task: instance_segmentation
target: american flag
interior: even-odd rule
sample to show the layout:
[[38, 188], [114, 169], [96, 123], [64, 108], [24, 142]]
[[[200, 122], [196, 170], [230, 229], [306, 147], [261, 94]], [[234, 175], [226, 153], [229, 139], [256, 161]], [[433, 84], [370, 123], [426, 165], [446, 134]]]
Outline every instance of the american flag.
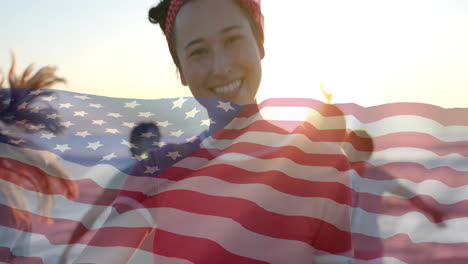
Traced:
[[[29, 166], [47, 173], [46, 184], [38, 186], [2, 173], [0, 180], [0, 261], [7, 263], [127, 263], [260, 263], [466, 263], [468, 229], [465, 181], [468, 169], [468, 108], [446, 109], [431, 105], [414, 103], [396, 103], [365, 108], [354, 104], [327, 104], [311, 99], [270, 99], [260, 104], [243, 107], [215, 99], [183, 98], [149, 100], [112, 98], [54, 90], [21, 90], [21, 96], [11, 96], [19, 92], [11, 89], [0, 97], [2, 113], [0, 158], [6, 164], [17, 164], [12, 170]], [[50, 210], [42, 209], [40, 201], [47, 198], [52, 201]], [[27, 119], [28, 114], [41, 113], [44, 119]], [[56, 134], [47, 130], [48, 122], [57, 125]], [[17, 212], [26, 213], [26, 222], [14, 217]], [[26, 203], [17, 203], [10, 197], [25, 197]], [[76, 190], [76, 196], [65, 192], [63, 186]]]

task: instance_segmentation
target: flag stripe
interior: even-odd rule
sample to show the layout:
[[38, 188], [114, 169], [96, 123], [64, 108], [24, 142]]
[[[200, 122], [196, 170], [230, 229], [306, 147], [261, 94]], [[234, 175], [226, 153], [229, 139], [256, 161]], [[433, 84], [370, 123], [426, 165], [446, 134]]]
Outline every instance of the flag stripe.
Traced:
[[[174, 257], [187, 259], [195, 263], [208, 263], [206, 264], [215, 263], [251, 263], [253, 264], [268, 263], [268, 262], [256, 260], [231, 253], [211, 240], [180, 235], [175, 234], [158, 229], [156, 232], [156, 238], [165, 242], [163, 243], [157, 243], [154, 250], [156, 254], [164, 255], [170, 257]], [[207, 252], [209, 252], [209, 257], [206, 256]]]
[[43, 262], [41, 258], [37, 257], [20, 256], [16, 256], [8, 247], [4, 247], [0, 246], [0, 260], [1, 262], [10, 263], [33, 264], [42, 264]]
[[245, 108], [238, 116], [241, 117], [248, 117], [256, 114], [259, 110], [267, 108], [279, 108], [277, 109], [296, 107], [300, 107], [317, 110], [324, 116], [342, 116], [343, 114], [355, 116], [360, 121], [366, 123], [370, 123], [396, 116], [419, 116], [433, 120], [438, 123], [445, 126], [468, 126], [468, 120], [460, 118], [466, 116], [467, 108], [445, 108], [429, 104], [409, 102], [392, 103], [368, 107], [364, 107], [351, 103], [328, 105], [316, 100], [307, 98], [272, 98], [264, 101], [257, 106], [251, 105]]

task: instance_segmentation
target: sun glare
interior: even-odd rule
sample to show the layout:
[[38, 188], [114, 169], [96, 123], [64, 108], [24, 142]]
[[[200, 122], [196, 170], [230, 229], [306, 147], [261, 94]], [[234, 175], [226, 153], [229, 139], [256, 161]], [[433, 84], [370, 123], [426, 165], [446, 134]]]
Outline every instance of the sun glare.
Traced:
[[[441, 105], [448, 107], [465, 104], [456, 93], [467, 94], [468, 74], [466, 64], [468, 57], [467, 49], [461, 46], [468, 45], [468, 34], [459, 34], [463, 31], [468, 32], [466, 18], [460, 15], [448, 14], [454, 11], [442, 3], [417, 1], [409, 3], [401, 1], [384, 2], [366, 1], [301, 1], [300, 7], [289, 13], [282, 12], [284, 3], [280, 1], [263, 1], [266, 29], [266, 56], [263, 62], [264, 75], [259, 95], [260, 99], [272, 97], [306, 97], [326, 101], [320, 89], [321, 83], [333, 96], [334, 102], [352, 102], [364, 105], [373, 105], [398, 101], [415, 101]], [[433, 20], [436, 16], [444, 19]]]

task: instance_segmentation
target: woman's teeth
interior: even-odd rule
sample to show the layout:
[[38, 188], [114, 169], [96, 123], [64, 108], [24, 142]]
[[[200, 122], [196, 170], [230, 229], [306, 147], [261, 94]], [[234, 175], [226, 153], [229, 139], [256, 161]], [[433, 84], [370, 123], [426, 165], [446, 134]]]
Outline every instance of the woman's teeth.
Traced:
[[222, 95], [231, 93], [240, 87], [241, 83], [241, 80], [238, 80], [221, 87], [215, 88], [212, 90], [217, 94], [218, 94]]

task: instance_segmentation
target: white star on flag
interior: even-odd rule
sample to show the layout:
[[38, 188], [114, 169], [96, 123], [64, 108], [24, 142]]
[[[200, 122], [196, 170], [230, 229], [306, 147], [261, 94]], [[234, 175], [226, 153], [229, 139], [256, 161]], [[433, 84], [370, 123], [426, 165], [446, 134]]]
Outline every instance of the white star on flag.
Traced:
[[166, 128], [167, 127], [174, 124], [168, 122], [170, 121], [167, 120], [165, 121], [161, 122], [157, 122], [157, 124], [158, 126]]
[[50, 102], [53, 100], [57, 99], [57, 97], [53, 96], [49, 96], [47, 97], [43, 97], [42, 100]]
[[19, 106], [18, 104], [17, 110], [22, 110], [27, 108], [28, 104], [27, 102], [25, 102], [21, 103]]
[[194, 108], [190, 111], [185, 113], [186, 115], [185, 119], [192, 118], [194, 118], [196, 114], [200, 112], [198, 109]]
[[122, 140], [120, 144], [129, 147], [127, 148], [132, 148], [133, 146], [134, 145], [129, 142], [123, 139]]
[[160, 141], [162, 142], [153, 142], [152, 146], [162, 147], [168, 144], [164, 143], [166, 142]]
[[108, 113], [107, 116], [112, 116], [110, 117], [119, 118], [123, 116], [119, 113]]
[[76, 125], [72, 123], [73, 122], [67, 121], [65, 122], [60, 122], [60, 125], [64, 127], [69, 128], [71, 126]]
[[70, 150], [71, 149], [68, 144], [60, 145], [58, 143], [54, 149], [61, 151], [62, 153], [66, 151], [66, 150]]
[[88, 146], [85, 148], [93, 149], [95, 151], [100, 147], [104, 146], [99, 142], [101, 141], [96, 141], [98, 142], [88, 143]]
[[111, 153], [111, 154], [104, 156], [103, 157], [101, 161], [110, 161], [112, 159], [118, 157], [114, 154], [116, 153]]
[[17, 121], [16, 120], [15, 124], [24, 125], [29, 121], [27, 120], [23, 119], [25, 120]]
[[157, 166], [152, 167], [154, 166], [146, 166], [146, 170], [145, 170], [144, 174], [152, 174], [160, 170], [159, 169]]
[[22, 139], [16, 139], [18, 140], [11, 139], [13, 140], [9, 140], [9, 142], [14, 144], [18, 145], [22, 143], [25, 143], [26, 141]]
[[30, 92], [31, 95], [38, 95], [42, 93], [43, 93], [43, 91], [39, 89], [35, 89], [37, 90]]
[[106, 123], [105, 121], [101, 120], [94, 120], [93, 119], [92, 124], [98, 125], [102, 125]]
[[99, 109], [103, 107], [101, 104], [89, 104], [89, 106], [95, 108]]
[[186, 139], [187, 144], [188, 143], [192, 143], [194, 142], [199, 138], [197, 136], [193, 136], [193, 137]]
[[138, 104], [136, 101], [132, 101], [134, 102], [127, 103], [126, 102], [124, 107], [126, 108], [130, 108], [134, 109], [136, 107], [141, 105], [142, 104]]
[[182, 97], [177, 100], [172, 102], [173, 104], [173, 106], [171, 110], [173, 110], [175, 108], [182, 108], [183, 104], [188, 100]]
[[73, 105], [69, 103], [64, 103], [66, 104], [59, 104], [59, 108], [69, 108], [73, 106]]
[[214, 122], [210, 117], [209, 119], [203, 120], [201, 122], [201, 126], [208, 126], [208, 127], [212, 125], [210, 124], [216, 124], [215, 120]]
[[141, 133], [140, 137], [145, 138], [150, 138], [156, 136], [156, 135], [151, 132], [146, 132], [148, 133]]
[[32, 113], [39, 113], [41, 109], [42, 108], [36, 107], [32, 109], [29, 111]]
[[46, 116], [48, 120], [49, 119], [56, 119], [60, 117], [61, 116], [55, 113], [53, 114], [51, 114]]
[[24, 125], [29, 121], [25, 119], [23, 120], [14, 122], [16, 123], [14, 124], [23, 125]]
[[179, 131], [174, 131], [170, 132], [170, 136], [173, 136], [178, 138], [184, 134], [185, 133], [181, 130], [177, 130]]
[[107, 128], [105, 131], [105, 133], [116, 134], [120, 133], [121, 132], [117, 129], [111, 129]]
[[91, 134], [87, 131], [81, 131], [83, 132], [78, 132], [74, 135], [79, 136], [83, 138], [86, 138], [88, 136], [93, 135]]
[[135, 123], [131, 122], [123, 122], [122, 125], [123, 126], [130, 128], [134, 128], [136, 125]]
[[182, 157], [178, 151], [174, 151], [176, 152], [167, 152], [169, 153], [165, 156], [172, 158], [174, 160], [175, 160], [180, 157]]
[[39, 137], [41, 138], [45, 138], [49, 140], [56, 137], [53, 133], [44, 133]]
[[138, 116], [141, 117], [149, 118], [150, 117], [154, 115], [153, 113], [147, 112], [139, 112]]
[[40, 125], [30, 125], [29, 129], [38, 131], [45, 128], [46, 127], [42, 124], [38, 124]]
[[83, 117], [88, 114], [87, 112], [83, 111], [75, 111], [73, 116], [79, 116]]
[[226, 112], [230, 111], [228, 110], [233, 110], [235, 109], [231, 106], [230, 102], [224, 102], [220, 101], [217, 103], [219, 103], [217, 107], [217, 108], [221, 108], [222, 109]]

